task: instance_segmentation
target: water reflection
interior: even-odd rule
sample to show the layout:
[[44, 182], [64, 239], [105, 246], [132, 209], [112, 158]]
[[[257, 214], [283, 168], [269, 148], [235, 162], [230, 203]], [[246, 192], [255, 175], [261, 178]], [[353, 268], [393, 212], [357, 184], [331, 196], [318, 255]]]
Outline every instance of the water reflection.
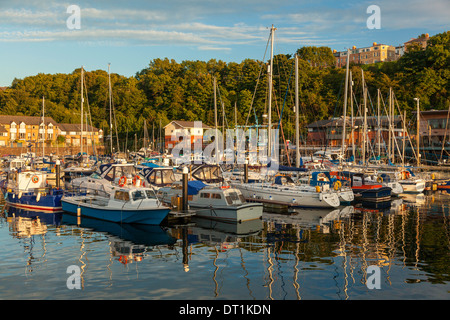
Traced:
[[[106, 286], [109, 298], [127, 299], [138, 298], [159, 298], [162, 289], [167, 299], [322, 299], [409, 298], [416, 295], [426, 298], [442, 299], [449, 290], [450, 259], [449, 194], [435, 193], [431, 195], [408, 195], [390, 202], [388, 206], [362, 205], [349, 206], [331, 210], [295, 210], [286, 214], [265, 212], [262, 220], [231, 224], [198, 218], [183, 224], [170, 223], [163, 226], [148, 226], [113, 223], [85, 218], [78, 221], [75, 216], [59, 213], [39, 213], [7, 208], [2, 212], [8, 228], [0, 228], [0, 236], [7, 234], [13, 241], [19, 241], [24, 253], [26, 272], [47, 276], [74, 263], [80, 266], [82, 285], [84, 298], [96, 298], [103, 295]], [[368, 277], [367, 267], [373, 265], [381, 268], [382, 290], [368, 290], [365, 284]], [[24, 266], [20, 258], [11, 258], [3, 253], [8, 259], [8, 266]], [[63, 288], [57, 297], [48, 292], [52, 299], [74, 294]], [[431, 285], [435, 291], [428, 296], [423, 290]], [[129, 277], [132, 270], [136, 277]]]

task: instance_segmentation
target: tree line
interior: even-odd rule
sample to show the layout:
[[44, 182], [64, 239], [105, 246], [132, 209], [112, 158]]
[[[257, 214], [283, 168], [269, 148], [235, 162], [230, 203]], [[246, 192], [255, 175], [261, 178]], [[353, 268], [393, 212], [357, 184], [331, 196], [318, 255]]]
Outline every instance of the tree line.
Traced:
[[[268, 90], [267, 61], [246, 59], [239, 63], [218, 60], [177, 62], [166, 58], [151, 60], [148, 66], [129, 78], [115, 73], [110, 74], [114, 123], [121, 140], [130, 137], [143, 137], [144, 120], [152, 137], [152, 127], [164, 126], [172, 120], [202, 121], [209, 125], [214, 125], [214, 96], [213, 79], [217, 81], [216, 97], [219, 123], [221, 127], [225, 118], [225, 127], [234, 128], [235, 122], [239, 125], [262, 125], [268, 110]], [[406, 110], [410, 118], [416, 106], [412, 98], [419, 97], [422, 110], [439, 109], [447, 110], [449, 106], [450, 74], [450, 30], [429, 38], [427, 47], [413, 46], [397, 61], [364, 65], [350, 64], [356, 101], [362, 101], [362, 69], [370, 97], [376, 99], [377, 88], [385, 97], [392, 88], [401, 110]], [[40, 116], [43, 96], [45, 97], [45, 114], [60, 123], [80, 123], [81, 70], [77, 69], [69, 74], [40, 74], [19, 79], [14, 79], [10, 87], [0, 93], [0, 114]], [[335, 68], [335, 59], [329, 47], [302, 47], [296, 51], [299, 57], [299, 80], [300, 126], [302, 133], [306, 135], [306, 125], [314, 121], [342, 115], [344, 90], [345, 68]], [[294, 54], [277, 54], [273, 62], [273, 92], [272, 115], [273, 123], [278, 124], [281, 115], [281, 125], [286, 139], [294, 136], [295, 122], [294, 103], [295, 99]], [[84, 71], [85, 95], [84, 111], [89, 113], [93, 125], [108, 134], [110, 125], [109, 75], [105, 70]]]

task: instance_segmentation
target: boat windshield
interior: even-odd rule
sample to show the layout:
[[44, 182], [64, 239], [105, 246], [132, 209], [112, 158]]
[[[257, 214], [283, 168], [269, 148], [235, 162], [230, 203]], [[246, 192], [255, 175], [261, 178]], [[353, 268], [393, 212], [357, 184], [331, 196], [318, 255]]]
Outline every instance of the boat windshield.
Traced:
[[139, 190], [132, 192], [132, 198], [134, 201], [139, 200], [145, 199], [146, 197], [145, 198], [145, 193], [143, 191]]
[[95, 172], [91, 174], [90, 177], [90, 178], [97, 179], [101, 179], [101, 176], [97, 173]]
[[151, 190], [145, 190], [147, 198], [152, 199], [156, 199], [156, 197], [155, 193]]

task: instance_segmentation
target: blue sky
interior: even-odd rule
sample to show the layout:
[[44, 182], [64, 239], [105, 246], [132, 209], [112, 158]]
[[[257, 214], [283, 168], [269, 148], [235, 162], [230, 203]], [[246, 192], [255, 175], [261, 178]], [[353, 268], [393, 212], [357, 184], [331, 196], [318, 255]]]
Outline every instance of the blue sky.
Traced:
[[[118, 1], [114, 0], [88, 1], [78, 0], [58, 1], [17, 0], [13, 1], [0, 0], [0, 86], [9, 86], [14, 78], [22, 78], [40, 73], [69, 73], [83, 65], [87, 71], [107, 68], [111, 62], [111, 72], [131, 76], [146, 67], [152, 59], [169, 57], [179, 62], [186, 60], [207, 60], [212, 59], [239, 62], [247, 58], [263, 60], [271, 25], [276, 26], [274, 53], [294, 53], [298, 47], [313, 45], [330, 47], [339, 51], [354, 45], [358, 47], [370, 46], [373, 42], [398, 45], [422, 33], [436, 34], [449, 30], [450, 5], [449, 0], [409, 1], [403, 0], [397, 1], [385, 0], [377, 1], [241, 0], [212, 0]], [[370, 15], [366, 11], [369, 5], [378, 5], [381, 11], [381, 29], [368, 29], [366, 22]], [[70, 15], [66, 9], [72, 4], [80, 7], [81, 26], [79, 30], [68, 30], [66, 22]]]

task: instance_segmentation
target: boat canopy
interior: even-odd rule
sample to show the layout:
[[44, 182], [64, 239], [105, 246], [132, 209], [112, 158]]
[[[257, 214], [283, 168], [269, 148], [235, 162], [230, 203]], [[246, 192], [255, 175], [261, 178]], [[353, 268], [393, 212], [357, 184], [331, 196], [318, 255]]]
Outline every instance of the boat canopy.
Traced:
[[278, 170], [281, 171], [290, 171], [301, 172], [305, 172], [309, 170], [305, 168], [289, 167], [291, 166], [289, 166], [279, 165]]
[[188, 195], [196, 195], [202, 189], [207, 186], [206, 184], [201, 181], [197, 180], [191, 180], [193, 181], [188, 181]]

